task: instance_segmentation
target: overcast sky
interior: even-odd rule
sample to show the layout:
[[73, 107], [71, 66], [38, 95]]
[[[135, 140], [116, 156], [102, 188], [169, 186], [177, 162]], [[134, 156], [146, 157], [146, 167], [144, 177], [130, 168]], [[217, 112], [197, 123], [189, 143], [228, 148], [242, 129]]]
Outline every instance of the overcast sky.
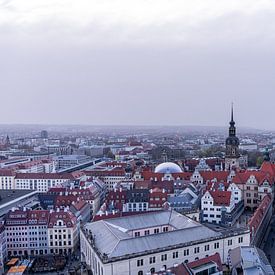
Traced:
[[0, 0], [0, 123], [94, 124], [168, 125], [228, 125], [230, 105], [234, 101], [237, 125], [266, 129], [275, 129], [275, 1], [243, 0], [107, 0]]

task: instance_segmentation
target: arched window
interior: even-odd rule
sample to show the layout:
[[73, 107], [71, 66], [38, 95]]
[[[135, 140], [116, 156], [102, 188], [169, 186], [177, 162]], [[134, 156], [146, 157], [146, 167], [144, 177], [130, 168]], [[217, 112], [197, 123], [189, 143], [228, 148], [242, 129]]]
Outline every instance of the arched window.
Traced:
[[139, 275], [143, 275], [143, 271], [139, 271], [138, 274]]
[[151, 268], [150, 271], [151, 273], [155, 273], [155, 268]]

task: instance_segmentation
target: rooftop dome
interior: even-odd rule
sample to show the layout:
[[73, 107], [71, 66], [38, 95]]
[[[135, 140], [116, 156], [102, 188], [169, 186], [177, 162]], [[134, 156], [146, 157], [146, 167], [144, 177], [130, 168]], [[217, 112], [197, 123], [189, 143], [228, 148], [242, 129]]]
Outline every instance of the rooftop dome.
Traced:
[[181, 173], [182, 171], [182, 169], [177, 164], [170, 162], [164, 162], [166, 163], [159, 164], [155, 169], [155, 173]]

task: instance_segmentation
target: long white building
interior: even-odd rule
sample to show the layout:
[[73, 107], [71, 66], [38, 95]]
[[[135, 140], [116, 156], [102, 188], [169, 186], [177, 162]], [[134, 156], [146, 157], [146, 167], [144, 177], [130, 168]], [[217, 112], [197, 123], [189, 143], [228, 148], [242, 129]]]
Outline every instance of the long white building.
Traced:
[[154, 272], [158, 271], [162, 268], [166, 268], [183, 262], [187, 263], [216, 253], [220, 254], [222, 262], [226, 263], [229, 250], [241, 246], [250, 244], [250, 239], [249, 230], [244, 229], [226, 230], [222, 232], [217, 232], [176, 212], [167, 210], [111, 219], [88, 223], [81, 229], [80, 235], [82, 260], [86, 262], [88, 266], [95, 275], [113, 275], [117, 274], [124, 275], [144, 275], [150, 272]]

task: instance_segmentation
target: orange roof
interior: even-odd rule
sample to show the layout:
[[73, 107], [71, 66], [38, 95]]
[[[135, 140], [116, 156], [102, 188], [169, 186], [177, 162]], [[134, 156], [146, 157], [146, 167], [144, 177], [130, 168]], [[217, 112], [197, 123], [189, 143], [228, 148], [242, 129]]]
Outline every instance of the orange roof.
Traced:
[[21, 266], [15, 266], [10, 268], [8, 272], [8, 274], [15, 273], [23, 273], [26, 269], [27, 267], [23, 265], [19, 265]]
[[16, 264], [19, 259], [20, 258], [13, 258], [6, 264], [8, 265], [12, 265]]

